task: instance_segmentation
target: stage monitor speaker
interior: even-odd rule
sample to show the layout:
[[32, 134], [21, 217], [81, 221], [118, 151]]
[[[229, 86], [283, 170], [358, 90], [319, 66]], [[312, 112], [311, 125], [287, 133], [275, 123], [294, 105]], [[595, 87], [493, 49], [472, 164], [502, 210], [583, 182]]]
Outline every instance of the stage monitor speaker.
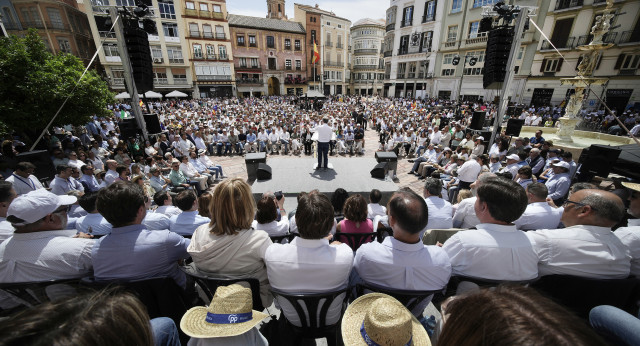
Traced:
[[479, 112], [475, 111], [473, 114], [472, 120], [470, 126], [469, 124], [469, 128], [476, 130], [482, 130], [483, 128], [484, 123], [486, 114], [486, 112]]
[[588, 150], [588, 154], [583, 158], [582, 154], [580, 159], [583, 159], [581, 170], [581, 175], [584, 176], [586, 175], [590, 177], [597, 176], [605, 178], [608, 176], [611, 170], [615, 165], [621, 151], [620, 149], [608, 146], [600, 145], [591, 145]]
[[508, 136], [518, 137], [520, 134], [522, 127], [524, 123], [524, 119], [520, 119], [512, 118], [508, 120], [508, 121], [505, 133]]
[[36, 166], [35, 170], [33, 174], [42, 182], [51, 181], [55, 176], [56, 172], [49, 154], [47, 150], [38, 150], [29, 152], [19, 153], [16, 158], [16, 162], [30, 162]]
[[150, 114], [144, 114], [143, 116], [146, 124], [147, 130], [149, 134], [158, 134], [162, 132], [162, 129], [159, 121], [158, 116], [155, 112]]
[[139, 129], [135, 118], [128, 118], [130, 119], [125, 119], [121, 122], [119, 124], [120, 132], [122, 137], [126, 140], [131, 137], [135, 137], [138, 133]]
[[270, 166], [266, 164], [262, 163], [259, 163], [257, 173], [257, 179], [260, 180], [267, 180], [272, 178], [272, 170]]
[[372, 179], [373, 178], [384, 179], [385, 177], [385, 172], [387, 167], [387, 163], [383, 162], [376, 164], [376, 166], [370, 171]]

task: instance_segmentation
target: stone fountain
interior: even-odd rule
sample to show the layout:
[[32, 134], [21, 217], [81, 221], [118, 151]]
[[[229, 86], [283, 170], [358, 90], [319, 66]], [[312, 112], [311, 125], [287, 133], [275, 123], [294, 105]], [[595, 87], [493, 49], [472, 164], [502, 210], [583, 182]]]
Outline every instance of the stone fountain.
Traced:
[[591, 31], [593, 38], [591, 42], [586, 45], [578, 46], [577, 49], [583, 51], [582, 59], [578, 67], [578, 76], [571, 78], [561, 78], [561, 85], [572, 85], [576, 92], [571, 96], [565, 110], [565, 115], [559, 119], [560, 124], [556, 135], [558, 142], [573, 143], [572, 139], [576, 125], [580, 120], [577, 116], [581, 110], [585, 96], [585, 90], [592, 85], [601, 85], [607, 82], [608, 78], [593, 78], [592, 75], [598, 60], [602, 56], [602, 51], [611, 48], [614, 44], [607, 44], [603, 42], [603, 38], [608, 32], [610, 28], [610, 21], [615, 16], [610, 13], [613, 5], [613, 0], [607, 0], [607, 5], [602, 15], [597, 16], [596, 21]]

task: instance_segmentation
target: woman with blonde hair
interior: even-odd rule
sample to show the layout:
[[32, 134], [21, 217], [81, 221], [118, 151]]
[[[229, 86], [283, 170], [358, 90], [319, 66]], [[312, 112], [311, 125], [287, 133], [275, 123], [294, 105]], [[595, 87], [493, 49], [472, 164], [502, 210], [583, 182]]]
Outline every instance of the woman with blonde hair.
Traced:
[[209, 208], [210, 223], [202, 225], [195, 230], [187, 250], [190, 255], [197, 270], [206, 273], [229, 277], [248, 278], [257, 278], [260, 283], [260, 292], [263, 306], [269, 306], [273, 299], [269, 291], [269, 286], [264, 258], [265, 252], [272, 242], [267, 233], [263, 231], [256, 230], [251, 227], [256, 211], [256, 206], [250, 186], [241, 178], [234, 178], [223, 181], [216, 186]]

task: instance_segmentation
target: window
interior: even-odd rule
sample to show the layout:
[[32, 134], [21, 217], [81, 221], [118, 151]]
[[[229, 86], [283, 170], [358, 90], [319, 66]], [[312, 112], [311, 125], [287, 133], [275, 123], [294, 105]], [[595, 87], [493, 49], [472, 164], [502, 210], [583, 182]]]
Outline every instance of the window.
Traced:
[[450, 53], [452, 54], [444, 54], [443, 59], [443, 64], [452, 64], [452, 61], [454, 57], [456, 54]]
[[329, 26], [332, 24], [330, 22], [326, 22], [326, 25]]
[[424, 52], [431, 51], [431, 48], [433, 36], [433, 31], [422, 32], [422, 39], [420, 45], [420, 52]]
[[408, 50], [409, 43], [409, 39], [410, 35], [405, 35], [401, 37], [400, 41], [400, 45], [398, 54], [407, 54]]
[[477, 63], [481, 63], [484, 62], [485, 56], [485, 51], [483, 50], [480, 50], [476, 51], [472, 51], [467, 53], [467, 56], [471, 57], [472, 56], [476, 57], [477, 59]]
[[276, 59], [274, 58], [268, 58], [268, 68], [271, 70], [275, 70], [276, 68]]
[[227, 58], [226, 46], [222, 45], [219, 45], [218, 47], [219, 55], [219, 59], [222, 60], [227, 60], [228, 56]]
[[248, 38], [249, 42], [249, 46], [252, 47], [256, 47], [256, 37], [253, 35], [249, 35]]
[[177, 24], [173, 23], [162, 23], [164, 35], [166, 37], [179, 37]]
[[161, 18], [170, 19], [176, 19], [176, 17], [174, 5], [172, 0], [162, 0], [158, 2], [159, 9]]
[[422, 21], [423, 23], [426, 22], [434, 21], [435, 20], [436, 10], [436, 0], [426, 1], [425, 6], [424, 13]]
[[474, 0], [473, 4], [473, 8], [485, 6], [493, 5], [499, 0]]
[[206, 51], [207, 59], [212, 59], [213, 61], [216, 57], [216, 53], [215, 46], [213, 45], [206, 45]]
[[462, 9], [462, 4], [463, 0], [453, 0], [452, 2], [452, 6], [451, 13], [456, 13], [461, 11]]
[[552, 43], [558, 48], [567, 48], [569, 44], [573, 42], [569, 42], [569, 36], [573, 25], [574, 19], [572, 16], [571, 18], [567, 18], [556, 20], [554, 27], [553, 32], [550, 38]]
[[541, 68], [541, 72], [549, 73], [556, 72], [560, 70], [562, 63], [561, 65], [560, 59], [544, 59]]
[[211, 25], [207, 24], [203, 24], [202, 28], [203, 30], [203, 37], [206, 38], [213, 38], [213, 34]]
[[444, 69], [443, 68], [441, 76], [442, 75], [443, 76], [453, 76], [455, 72], [455, 69]]
[[221, 6], [219, 5], [213, 5], [213, 12], [217, 13], [221, 13], [222, 12], [221, 10]]
[[316, 32], [315, 30], [311, 30], [310, 36], [312, 44], [313, 43], [317, 42], [316, 41]]
[[190, 37], [200, 37], [199, 27], [197, 23], [189, 23], [189, 29]]
[[292, 61], [290, 59], [286, 59], [285, 62], [285, 69], [287, 70], [291, 70], [292, 68]]
[[71, 51], [70, 42], [65, 38], [58, 37], [57, 39], [60, 51], [66, 53], [71, 53]]
[[199, 44], [194, 44], [193, 47], [193, 55], [195, 59], [201, 59], [203, 58], [202, 51], [202, 46]]
[[171, 63], [184, 63], [182, 52], [180, 47], [175, 47], [169, 46], [168, 45], [167, 50], [169, 61]]
[[412, 26], [413, 12], [414, 7], [412, 6], [408, 6], [410, 7], [405, 7], [403, 10], [403, 15], [402, 20], [401, 27]]
[[469, 31], [468, 38], [471, 39], [476, 38], [478, 37], [479, 21], [474, 21], [469, 23]]
[[270, 48], [275, 48], [275, 43], [274, 36], [267, 36], [266, 39], [267, 43], [267, 47]]
[[208, 4], [204, 3], [200, 3], [199, 6], [200, 7], [200, 11], [208, 11]]
[[463, 71], [464, 75], [482, 75], [483, 73], [483, 68], [479, 67], [474, 67], [470, 68], [465, 68]]
[[59, 9], [55, 8], [46, 8], [48, 15], [51, 22], [51, 26], [55, 29], [63, 29], [64, 25], [62, 21], [61, 13], [60, 13]]
[[113, 78], [113, 83], [116, 84], [124, 84], [124, 70], [120, 70], [112, 69], [111, 71]]
[[338, 80], [342, 80], [342, 73], [341, 71], [337, 71], [336, 76], [336, 77]]
[[448, 27], [447, 38], [447, 42], [451, 42], [456, 41], [457, 38], [458, 26], [456, 25], [452, 26], [450, 26]]
[[167, 74], [165, 68], [155, 68], [153, 69], [154, 79], [154, 83], [157, 84], [168, 84]]
[[517, 60], [521, 60], [523, 57], [524, 52], [525, 48], [526, 47], [522, 46], [519, 49], [519, 50], [517, 54]]
[[325, 45], [331, 46], [331, 35], [328, 31], [326, 35], [326, 40]]
[[103, 51], [105, 55], [106, 56], [111, 57], [119, 57], [119, 53], [118, 49], [117, 44], [113, 43], [106, 43], [104, 44], [103, 45]]
[[295, 40], [294, 43], [295, 50], [297, 50], [297, 51], [301, 50], [301, 41], [299, 40]]
[[634, 70], [638, 68], [640, 63], [640, 55], [628, 54], [620, 54], [614, 68], [616, 69], [625, 70]]
[[195, 4], [192, 2], [186, 2], [185, 5], [186, 3], [186, 8], [190, 10], [195, 10]]
[[215, 28], [216, 34], [215, 38], [218, 39], [226, 39], [226, 36], [224, 31], [224, 27], [219, 25], [216, 25]]
[[136, 7], [135, 0], [116, 0], [116, 4], [118, 7], [125, 6]]
[[285, 49], [290, 50], [291, 48], [291, 40], [289, 39], [285, 39], [284, 41]]
[[152, 58], [155, 60], [156, 59], [163, 59], [162, 50], [163, 49], [159, 46], [151, 46], [150, 49]]
[[301, 69], [301, 60], [296, 60], [295, 63], [296, 70], [300, 71]]
[[252, 58], [250, 59], [251, 67], [253, 68], [257, 68], [259, 67], [259, 63], [258, 58]]
[[245, 46], [245, 39], [244, 35], [237, 35], [237, 45], [240, 46]]

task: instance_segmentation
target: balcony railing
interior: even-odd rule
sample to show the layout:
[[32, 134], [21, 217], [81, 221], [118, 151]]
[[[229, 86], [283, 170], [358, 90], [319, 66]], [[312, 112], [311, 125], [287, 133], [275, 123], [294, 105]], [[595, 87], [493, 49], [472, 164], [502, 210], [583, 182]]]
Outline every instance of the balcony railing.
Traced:
[[47, 22], [46, 24], [49, 29], [58, 30], [70, 31], [70, 26], [69, 24], [61, 23], [57, 23]]
[[226, 34], [224, 33], [215, 33], [215, 38], [221, 40], [225, 40], [226, 38]]
[[186, 9], [185, 7], [184, 11], [184, 15], [186, 16], [190, 16], [197, 17], [198, 15], [198, 11], [195, 9]]
[[395, 23], [392, 23], [386, 26], [386, 32], [387, 32], [391, 31], [395, 29]]
[[636, 42], [640, 42], [640, 36], [634, 37], [632, 37], [633, 31], [629, 30], [631, 31], [623, 31], [620, 37], [619, 44], [626, 43]]
[[240, 79], [236, 79], [236, 84], [241, 84], [245, 85], [252, 84], [257, 84], [261, 85], [264, 84], [263, 81], [263, 79], [255, 78], [244, 78]]
[[404, 21], [401, 21], [401, 28], [403, 27], [412, 26], [412, 20], [406, 21], [402, 20]]
[[198, 38], [200, 37], [200, 33], [199, 30], [190, 30], [189, 32], [189, 36], [194, 38]]
[[385, 80], [389, 80], [390, 78], [390, 73], [388, 73], [384, 75]]
[[218, 58], [216, 54], [208, 54], [206, 57], [207, 60], [218, 60]]
[[22, 21], [22, 26], [25, 28], [43, 28], [45, 27], [43, 22], [26, 21]]
[[583, 6], [583, 0], [558, 0], [555, 7], [555, 11], [579, 7]]
[[[574, 48], [578, 40], [574, 37], [568, 37], [565, 43], [563, 44], [556, 44], [556, 48], [561, 49], [569, 49]], [[550, 41], [544, 40], [541, 47], [541, 50], [553, 50], [553, 48], [549, 42]]]
[[431, 14], [429, 15], [423, 15], [422, 19], [422, 23], [430, 22], [435, 20], [435, 14]]
[[396, 78], [397, 79], [403, 79], [405, 78], [405, 74], [403, 71], [402, 73], [398, 72]]
[[408, 47], [402, 47], [404, 48], [399, 48], [398, 51], [397, 55], [403, 55], [408, 54]]
[[353, 66], [355, 67], [353, 68], [358, 69], [378, 69], [379, 67], [378, 65], [362, 64], [357, 64]]
[[332, 42], [328, 41], [323, 44], [328, 47], [332, 47], [333, 46]]
[[618, 74], [620, 75], [631, 76], [636, 74], [636, 70], [638, 69], [620, 69]]
[[325, 61], [324, 66], [337, 67], [344, 67], [344, 63], [343, 62], [327, 61], [329, 60]]
[[307, 83], [306, 79], [302, 78], [296, 78], [298, 77], [293, 78], [287, 77], [285, 79], [285, 84], [295, 84], [300, 85], [307, 84]]
[[99, 36], [102, 38], [111, 38], [115, 39], [116, 37], [115, 32], [103, 31], [99, 31]]
[[383, 57], [388, 57], [392, 56], [392, 51], [386, 51], [383, 53]]
[[376, 54], [378, 53], [378, 49], [376, 48], [372, 48], [374, 49], [355, 49], [354, 52], [356, 54]]
[[260, 62], [258, 62], [254, 64], [248, 63], [243, 64], [241, 63], [236, 64], [236, 68], [251, 69], [260, 69], [261, 67]]
[[126, 79], [122, 78], [113, 78], [112, 80], [114, 85], [124, 85], [124, 80]]
[[229, 81], [231, 80], [231, 76], [229, 75], [198, 75], [196, 76], [197, 80], [206, 81]]
[[341, 49], [343, 49], [343, 44], [339, 43], [337, 43], [336, 46], [336, 48]]
[[285, 70], [292, 70], [292, 66], [285, 66]]
[[447, 48], [454, 47], [457, 41], [454, 38], [453, 40], [449, 40], [446, 42], [445, 43], [445, 47]]
[[297, 51], [301, 51], [301, 47], [297, 46], [299, 47], [295, 47], [294, 50]]
[[153, 83], [156, 84], [168, 84], [168, 79], [166, 78], [154, 78], [154, 79]]
[[193, 54], [193, 58], [196, 59], [203, 59], [203, 55], [204, 56], [201, 52], [197, 53], [199, 52], [194, 52]]
[[174, 84], [186, 84], [188, 83], [187, 78], [178, 78], [174, 77], [173, 80], [174, 80]]
[[170, 58], [169, 61], [169, 63], [180, 63], [180, 64], [184, 63], [184, 59], [182, 58]]
[[295, 70], [298, 71], [302, 71], [302, 70], [301, 66], [296, 66]]
[[203, 38], [214, 38], [214, 33], [212, 32], [203, 32]]
[[[487, 33], [482, 33], [480, 34], [479, 34], [475, 37], [472, 38], [472, 37], [467, 38], [465, 41], [466, 44], [474, 44], [487, 42], [488, 38], [486, 34]], [[480, 35], [483, 34], [485, 35]]]

